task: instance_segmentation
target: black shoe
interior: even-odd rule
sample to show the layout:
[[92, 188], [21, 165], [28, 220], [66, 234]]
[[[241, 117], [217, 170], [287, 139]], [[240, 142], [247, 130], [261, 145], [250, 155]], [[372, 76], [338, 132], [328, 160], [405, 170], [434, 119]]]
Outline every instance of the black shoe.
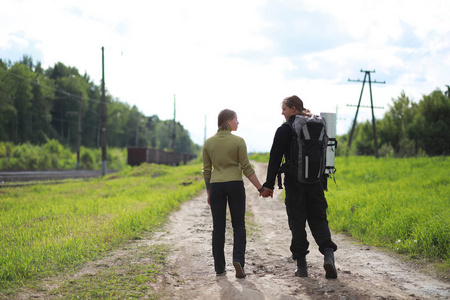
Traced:
[[297, 259], [297, 268], [295, 272], [295, 276], [300, 277], [308, 277], [307, 266], [306, 258], [304, 257], [302, 257]]
[[333, 249], [329, 248], [326, 248], [324, 252], [324, 268], [326, 273], [325, 276], [326, 278], [333, 279], [337, 278], [337, 271], [335, 265], [334, 257], [334, 253]]
[[233, 264], [235, 268], [236, 272], [236, 278], [245, 278], [246, 276], [246, 274], [243, 269], [241, 264], [238, 262], [234, 262]]
[[216, 272], [216, 276], [224, 276], [228, 273], [227, 272], [225, 269], [223, 272], [217, 273]]

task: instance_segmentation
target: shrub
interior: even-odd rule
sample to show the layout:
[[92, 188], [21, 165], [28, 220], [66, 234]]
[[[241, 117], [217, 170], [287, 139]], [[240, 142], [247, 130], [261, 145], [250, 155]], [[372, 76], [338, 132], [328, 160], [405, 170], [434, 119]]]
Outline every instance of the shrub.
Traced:
[[56, 154], [54, 155], [61, 156], [63, 153], [63, 147], [57, 140], [51, 139], [52, 140], [48, 140], [46, 144], [44, 145], [44, 149], [51, 154]]
[[85, 169], [94, 169], [96, 164], [96, 162], [95, 155], [93, 150], [87, 148], [81, 147], [80, 152], [80, 157], [81, 167]]
[[[59, 141], [51, 139], [47, 141], [44, 145], [40, 146], [27, 143], [19, 145], [15, 145], [9, 142], [0, 142], [0, 170], [44, 170], [67, 169], [76, 169], [76, 153], [72, 153], [70, 148], [63, 146]], [[119, 170], [124, 170], [127, 166], [127, 148], [108, 148], [107, 155], [107, 165], [108, 169]], [[101, 166], [101, 149], [93, 149], [81, 147], [81, 154], [80, 161], [82, 169], [99, 169]]]
[[0, 142], [0, 158], [5, 157], [6, 157], [6, 147], [4, 143], [2, 142]]
[[107, 154], [107, 167], [108, 169], [119, 170], [123, 170], [127, 165], [127, 149], [125, 148], [109, 148]]
[[10, 142], [0, 142], [0, 158], [7, 157], [5, 158], [9, 158], [11, 155], [13, 147], [14, 149], [14, 144]]

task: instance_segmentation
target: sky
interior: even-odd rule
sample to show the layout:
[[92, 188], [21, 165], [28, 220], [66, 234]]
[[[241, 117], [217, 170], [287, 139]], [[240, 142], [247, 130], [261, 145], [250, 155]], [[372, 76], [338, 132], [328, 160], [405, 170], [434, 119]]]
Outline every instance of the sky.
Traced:
[[[244, 138], [249, 152], [269, 152], [275, 131], [284, 121], [281, 111], [281, 102], [286, 96], [297, 95], [303, 100], [304, 106], [316, 114], [323, 112], [337, 113], [336, 131], [338, 135], [346, 134], [352, 125], [363, 84], [349, 80], [363, 80], [366, 73], [361, 71], [370, 71], [371, 80], [379, 82], [371, 84], [375, 117], [380, 120], [393, 102], [404, 92], [412, 101], [417, 102], [437, 88], [445, 91], [450, 83], [450, 1], [446, 0], [370, 0], [229, 0], [225, 1], [205, 0], [124, 1], [108, 0], [2, 0], [0, 12], [0, 60], [17, 62], [26, 54], [46, 69], [58, 62], [77, 68], [81, 74], [87, 73], [95, 84], [100, 85], [102, 74], [102, 46], [104, 50], [105, 85], [108, 93], [119, 100], [137, 108], [147, 116], [157, 115], [162, 120], [173, 119], [175, 101], [175, 118], [190, 134], [191, 140], [200, 145], [217, 131], [217, 115], [224, 108], [235, 110], [238, 116], [239, 127], [235, 134]], [[357, 122], [371, 120], [371, 108], [360, 107]], [[369, 84], [365, 84], [361, 99], [361, 106], [370, 106]]]

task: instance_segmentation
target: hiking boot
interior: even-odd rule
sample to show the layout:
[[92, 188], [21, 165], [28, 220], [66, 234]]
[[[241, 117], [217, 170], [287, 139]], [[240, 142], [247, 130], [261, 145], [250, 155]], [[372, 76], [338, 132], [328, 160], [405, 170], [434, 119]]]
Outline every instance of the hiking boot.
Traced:
[[334, 257], [334, 253], [333, 249], [329, 248], [326, 248], [324, 252], [324, 268], [326, 273], [325, 276], [326, 278], [333, 279], [337, 278], [337, 271], [335, 265]]
[[307, 264], [306, 259], [305, 257], [301, 257], [297, 259], [297, 268], [295, 272], [295, 276], [300, 277], [308, 277], [307, 268]]
[[236, 272], [236, 278], [245, 278], [246, 276], [246, 274], [243, 269], [241, 264], [238, 262], [234, 262], [233, 264], [235, 268]]

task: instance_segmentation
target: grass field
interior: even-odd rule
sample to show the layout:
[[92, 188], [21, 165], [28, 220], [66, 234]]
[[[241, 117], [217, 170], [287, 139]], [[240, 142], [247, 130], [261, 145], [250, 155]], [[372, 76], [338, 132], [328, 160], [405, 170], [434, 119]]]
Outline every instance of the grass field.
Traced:
[[329, 180], [329, 191], [326, 195], [329, 203], [329, 220], [333, 230], [346, 232], [366, 243], [386, 247], [401, 253], [406, 253], [414, 257], [428, 258], [443, 261], [447, 268], [450, 268], [450, 180], [449, 175], [450, 161], [447, 157], [393, 158], [353, 157], [337, 157], [335, 165], [338, 170], [336, 174], [337, 186]]
[[[42, 278], [80, 265], [131, 239], [138, 239], [143, 232], [150, 231], [166, 220], [167, 214], [204, 188], [201, 172], [201, 162], [192, 165], [173, 167], [157, 165], [144, 165], [98, 179], [86, 181], [77, 181], [56, 185], [38, 185], [26, 187], [0, 189], [0, 292], [36, 278]], [[336, 161], [336, 186], [332, 180], [328, 181], [329, 190], [326, 194], [329, 205], [328, 213], [330, 225], [333, 230], [348, 233], [365, 243], [381, 246], [418, 258], [424, 258], [439, 262], [447, 273], [450, 268], [450, 193], [449, 176], [450, 160], [445, 157], [400, 159], [396, 158], [338, 157]], [[258, 160], [267, 162], [268, 156], [260, 155]], [[148, 268], [143, 274], [149, 274], [155, 270]]]
[[[450, 269], [450, 160], [446, 157], [390, 158], [380, 158], [358, 156], [336, 157], [335, 165], [337, 169], [335, 176], [336, 185], [332, 179], [327, 180], [329, 190], [326, 195], [329, 206], [328, 215], [330, 227], [335, 231], [348, 233], [365, 243], [384, 247], [400, 253], [405, 253], [415, 258], [430, 259], [439, 263], [447, 274]], [[251, 158], [257, 161], [268, 162], [268, 155], [260, 154], [255, 154]]]
[[44, 277], [93, 259], [100, 254], [127, 240], [138, 238], [143, 231], [150, 231], [164, 221], [167, 214], [183, 202], [193, 197], [204, 185], [201, 174], [201, 168], [198, 164], [178, 167], [145, 164], [137, 168], [130, 168], [123, 172], [90, 181], [80, 181], [55, 185], [40, 185], [18, 188], [5, 188], [0, 190], [0, 290], [38, 276]]

